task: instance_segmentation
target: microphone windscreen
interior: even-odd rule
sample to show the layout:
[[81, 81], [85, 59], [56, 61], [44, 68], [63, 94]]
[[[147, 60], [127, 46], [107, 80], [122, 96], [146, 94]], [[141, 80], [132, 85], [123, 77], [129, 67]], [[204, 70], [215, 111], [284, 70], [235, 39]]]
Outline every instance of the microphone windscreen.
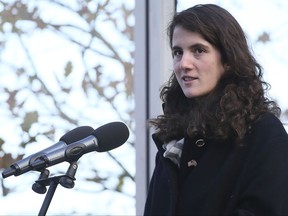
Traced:
[[98, 144], [99, 149], [96, 151], [100, 152], [103, 152], [111, 150], [120, 146], [126, 142], [129, 137], [129, 130], [127, 126], [124, 123], [120, 122], [112, 122], [107, 124], [106, 124], [96, 129], [92, 134], [93, 135], [97, 138]]
[[67, 145], [78, 141], [85, 138], [90, 135], [95, 130], [92, 127], [88, 126], [80, 126], [68, 132], [60, 138], [60, 141], [62, 141], [66, 143]]

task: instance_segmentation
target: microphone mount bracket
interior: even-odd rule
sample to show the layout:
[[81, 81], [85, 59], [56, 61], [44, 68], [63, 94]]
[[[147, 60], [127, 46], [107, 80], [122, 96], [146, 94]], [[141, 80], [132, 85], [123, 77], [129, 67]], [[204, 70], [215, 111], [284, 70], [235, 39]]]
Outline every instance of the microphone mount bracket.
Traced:
[[[54, 176], [52, 177], [48, 177], [50, 172], [46, 168], [41, 171], [39, 179], [35, 181], [35, 182], [32, 187], [33, 191], [40, 194], [44, 194], [47, 192], [47, 193], [44, 200], [38, 215], [41, 216], [46, 215], [48, 209], [53, 197], [57, 187], [60, 182], [61, 187], [62, 186], [69, 189], [74, 187], [75, 183], [74, 181], [76, 180], [75, 177], [77, 169], [78, 168], [77, 161], [72, 161], [74, 162], [71, 162], [69, 167], [65, 175]], [[46, 188], [46, 186], [49, 186], [48, 192]]]

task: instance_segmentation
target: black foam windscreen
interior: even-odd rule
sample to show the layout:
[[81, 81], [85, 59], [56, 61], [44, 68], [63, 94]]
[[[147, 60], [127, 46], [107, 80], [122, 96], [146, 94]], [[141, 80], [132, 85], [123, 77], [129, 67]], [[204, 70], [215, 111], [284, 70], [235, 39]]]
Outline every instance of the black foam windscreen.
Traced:
[[68, 132], [60, 138], [60, 141], [62, 141], [66, 143], [68, 145], [72, 143], [76, 142], [84, 138], [85, 138], [93, 133], [94, 129], [92, 127], [88, 126], [80, 126]]
[[98, 148], [99, 146], [98, 152], [103, 152], [111, 150], [120, 146], [126, 142], [129, 137], [129, 130], [127, 126], [124, 123], [120, 122], [112, 122], [107, 124], [106, 124], [96, 129], [92, 134], [93, 135], [97, 138], [98, 142]]

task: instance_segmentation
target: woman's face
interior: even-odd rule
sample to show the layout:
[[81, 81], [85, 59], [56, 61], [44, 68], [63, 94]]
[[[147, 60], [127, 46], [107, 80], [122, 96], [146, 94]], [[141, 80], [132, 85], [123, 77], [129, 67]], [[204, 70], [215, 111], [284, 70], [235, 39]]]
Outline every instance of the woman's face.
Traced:
[[173, 33], [172, 44], [173, 64], [174, 72], [176, 76], [178, 82], [181, 87], [184, 94], [187, 98], [194, 98], [203, 96], [207, 94], [213, 90], [217, 84], [218, 81], [224, 72], [224, 66], [221, 61], [221, 55], [218, 49], [215, 48], [198, 33], [196, 32], [189, 31], [179, 26], [176, 26]]

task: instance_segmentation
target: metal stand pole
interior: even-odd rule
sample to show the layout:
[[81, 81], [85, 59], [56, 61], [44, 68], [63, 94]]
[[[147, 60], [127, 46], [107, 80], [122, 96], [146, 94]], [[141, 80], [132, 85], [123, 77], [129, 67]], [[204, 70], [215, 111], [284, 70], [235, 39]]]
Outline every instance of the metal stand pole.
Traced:
[[52, 199], [59, 182], [59, 181], [61, 177], [57, 177], [50, 179], [51, 181], [50, 180], [50, 185], [44, 200], [40, 210], [38, 216], [45, 216], [46, 214]]
[[64, 187], [67, 188], [73, 188], [75, 184], [74, 181], [76, 180], [75, 177], [76, 172], [78, 167], [77, 162], [78, 161], [73, 161], [75, 162], [71, 162], [69, 167], [65, 175], [57, 176], [48, 178], [49, 172], [47, 169], [43, 170], [41, 174], [40, 173], [40, 178], [33, 184], [32, 189], [37, 193], [44, 194], [46, 191], [46, 186], [50, 186], [46, 194], [45, 198], [43, 202], [40, 210], [38, 216], [45, 216], [53, 197], [57, 187], [59, 183]]

